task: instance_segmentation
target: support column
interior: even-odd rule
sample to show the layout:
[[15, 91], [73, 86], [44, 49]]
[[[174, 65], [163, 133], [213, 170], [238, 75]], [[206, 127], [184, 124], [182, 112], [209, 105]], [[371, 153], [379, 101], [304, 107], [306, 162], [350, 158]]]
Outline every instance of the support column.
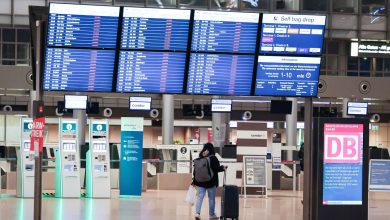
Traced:
[[[292, 102], [292, 110], [291, 114], [287, 114], [286, 117], [286, 141], [287, 146], [297, 146], [297, 98], [287, 98], [287, 100]], [[293, 160], [293, 151], [289, 150], [287, 152], [287, 160]]]
[[[34, 220], [41, 220], [42, 206], [42, 161], [43, 153], [37, 149], [35, 145], [34, 163], [35, 161], [34, 178]], [[41, 80], [40, 82], [42, 72], [41, 68], [41, 64], [43, 59], [42, 54], [42, 42], [43, 32], [45, 23], [42, 21], [36, 21], [36, 36], [35, 53], [36, 51], [35, 58], [35, 63], [36, 67], [35, 84], [36, 87], [35, 100], [43, 100], [43, 94], [41, 90]], [[37, 117], [37, 115], [33, 115], [33, 119]]]
[[38, 100], [37, 97], [37, 92], [32, 90], [30, 90], [30, 101], [28, 107], [28, 112], [29, 118], [33, 118], [34, 117], [33, 112], [33, 101]]
[[85, 144], [85, 130], [87, 122], [86, 110], [73, 110], [73, 118], [77, 119], [78, 127], [79, 127], [78, 134], [78, 142], [81, 150], [81, 146], [84, 146]]
[[351, 100], [348, 98], [343, 98], [342, 114], [342, 117], [344, 118], [348, 118], [352, 117], [348, 115], [347, 112], [348, 106], [348, 102]]
[[[223, 147], [224, 145], [229, 143], [230, 137], [230, 113], [212, 113], [212, 127], [213, 143], [215, 147]], [[217, 96], [216, 97], [212, 97], [217, 99], [221, 98]]]
[[313, 192], [313, 187], [312, 183], [313, 177], [313, 173], [312, 169], [314, 161], [313, 160], [313, 145], [312, 141], [313, 133], [313, 105], [311, 96], [310, 97], [305, 98], [305, 113], [304, 118], [305, 122], [304, 127], [305, 127], [304, 132], [304, 179], [303, 203], [303, 220], [310, 220], [315, 219], [313, 205], [315, 201], [313, 201]]
[[163, 94], [162, 101], [163, 101], [162, 106], [162, 143], [165, 145], [169, 144], [173, 144], [174, 124], [174, 96], [172, 95], [167, 94]]

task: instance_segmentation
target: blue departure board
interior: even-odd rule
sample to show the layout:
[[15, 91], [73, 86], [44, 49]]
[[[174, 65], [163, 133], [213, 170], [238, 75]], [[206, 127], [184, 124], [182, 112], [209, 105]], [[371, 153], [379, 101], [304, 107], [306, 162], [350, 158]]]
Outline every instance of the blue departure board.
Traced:
[[50, 3], [50, 10], [48, 26], [47, 45], [52, 46], [82, 47], [89, 48], [116, 48], [118, 24], [120, 8], [119, 7], [84, 5], [60, 4]]
[[121, 44], [121, 49], [138, 49], [186, 51], [187, 47], [191, 10], [162, 9], [144, 8], [138, 8], [124, 7], [123, 18]]
[[258, 64], [255, 88], [255, 95], [272, 96], [290, 96], [313, 97], [317, 96], [317, 92], [320, 66], [321, 57], [293, 57], [271, 56], [258, 56]]
[[190, 59], [190, 63], [187, 86], [187, 94], [204, 94], [227, 95], [250, 95], [254, 61], [254, 56], [248, 55], [213, 54], [197, 53], [192, 53]]
[[259, 18], [259, 14], [255, 13], [222, 12], [210, 11], [195, 11], [193, 28], [192, 39], [192, 51], [209, 52], [226, 52], [249, 53], [255, 53]]
[[111, 92], [112, 88], [112, 83], [114, 68], [115, 50], [99, 50], [79, 49], [57, 48], [46, 48], [46, 54], [45, 67], [44, 71], [43, 86], [44, 90], [80, 91], [92, 91]]
[[184, 73], [185, 69], [186, 53], [172, 52], [127, 51], [120, 51], [116, 91], [119, 92], [128, 92], [151, 93], [182, 93], [183, 89]]
[[260, 44], [260, 53], [269, 54], [276, 54], [285, 55], [289, 54], [312, 55], [321, 55], [324, 36], [326, 17], [324, 16], [297, 15], [277, 14], [264, 14], [262, 22], [262, 30]]

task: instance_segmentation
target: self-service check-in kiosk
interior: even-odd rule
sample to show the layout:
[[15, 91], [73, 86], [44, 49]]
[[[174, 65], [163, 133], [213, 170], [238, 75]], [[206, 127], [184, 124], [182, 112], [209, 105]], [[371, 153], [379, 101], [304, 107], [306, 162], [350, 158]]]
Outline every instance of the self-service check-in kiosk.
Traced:
[[59, 147], [56, 153], [56, 183], [55, 188], [56, 190], [55, 195], [56, 197], [71, 198], [76, 198], [80, 197], [81, 190], [80, 179], [80, 162], [78, 140], [78, 125], [76, 119], [59, 119]]
[[90, 120], [89, 127], [89, 150], [87, 153], [86, 173], [87, 191], [86, 196], [92, 198], [110, 198], [111, 193], [110, 178], [110, 164], [109, 141], [108, 139], [109, 135], [109, 128], [107, 120]]
[[17, 197], [26, 198], [34, 196], [34, 175], [35, 169], [34, 153], [30, 149], [30, 133], [33, 126], [33, 120], [30, 118], [21, 118], [21, 140], [20, 145], [19, 158], [17, 162]]

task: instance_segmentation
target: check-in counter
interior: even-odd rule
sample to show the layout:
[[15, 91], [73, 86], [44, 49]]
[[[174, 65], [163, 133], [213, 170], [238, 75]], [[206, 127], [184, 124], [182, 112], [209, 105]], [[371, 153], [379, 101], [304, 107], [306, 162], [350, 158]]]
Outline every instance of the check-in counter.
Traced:
[[185, 173], [181, 174], [175, 173], [157, 173], [158, 190], [188, 190], [188, 188], [192, 181], [192, 174], [190, 173]]

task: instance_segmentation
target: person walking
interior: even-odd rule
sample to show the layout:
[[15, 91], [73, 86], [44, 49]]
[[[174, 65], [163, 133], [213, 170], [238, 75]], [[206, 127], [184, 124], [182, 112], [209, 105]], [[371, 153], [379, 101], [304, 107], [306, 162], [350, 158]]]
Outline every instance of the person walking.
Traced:
[[198, 193], [198, 197], [196, 202], [196, 206], [195, 219], [200, 220], [201, 209], [204, 197], [207, 191], [209, 202], [209, 219], [219, 219], [215, 212], [215, 198], [216, 190], [219, 184], [218, 172], [222, 172], [226, 170], [227, 166], [221, 166], [219, 161], [215, 155], [214, 145], [210, 143], [205, 143], [200, 153], [198, 159], [194, 160], [194, 165], [193, 180], [192, 185], [197, 186]]

